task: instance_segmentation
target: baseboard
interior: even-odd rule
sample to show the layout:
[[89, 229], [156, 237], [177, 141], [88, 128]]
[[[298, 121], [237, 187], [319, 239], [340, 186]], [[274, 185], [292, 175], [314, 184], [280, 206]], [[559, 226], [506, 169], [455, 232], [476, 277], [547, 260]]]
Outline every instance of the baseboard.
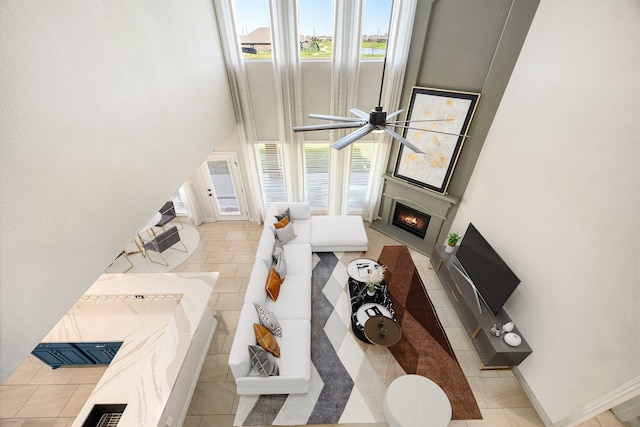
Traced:
[[581, 408], [575, 413], [553, 424], [553, 427], [570, 427], [575, 426], [593, 417], [640, 394], [640, 377], [637, 377]]
[[512, 372], [514, 376], [518, 382], [529, 399], [534, 409], [544, 424], [544, 425], [548, 427], [554, 425], [550, 419], [537, 399], [535, 395], [525, 379], [522, 375], [520, 371], [517, 366], [512, 368]]

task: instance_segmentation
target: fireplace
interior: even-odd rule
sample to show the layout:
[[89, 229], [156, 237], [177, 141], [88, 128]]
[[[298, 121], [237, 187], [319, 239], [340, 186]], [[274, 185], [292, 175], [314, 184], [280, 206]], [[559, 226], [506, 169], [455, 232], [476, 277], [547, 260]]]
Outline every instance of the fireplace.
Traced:
[[425, 237], [431, 216], [409, 207], [396, 201], [392, 222], [393, 225], [414, 235], [422, 239]]
[[[459, 198], [451, 195], [438, 194], [430, 190], [421, 188], [388, 174], [383, 175], [383, 189], [377, 214], [377, 218], [371, 222], [370, 227], [419, 252], [428, 256], [432, 253], [435, 246], [445, 244], [448, 230], [444, 225], [448, 218], [450, 209], [459, 202]], [[406, 216], [402, 220], [402, 215]]]

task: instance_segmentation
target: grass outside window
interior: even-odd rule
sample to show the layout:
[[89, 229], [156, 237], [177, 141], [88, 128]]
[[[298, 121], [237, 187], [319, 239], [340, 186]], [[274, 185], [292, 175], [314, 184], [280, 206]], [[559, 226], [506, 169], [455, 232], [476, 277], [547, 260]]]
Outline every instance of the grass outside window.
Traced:
[[[300, 49], [300, 59], [328, 59], [332, 57], [333, 47], [332, 49], [333, 41], [316, 41], [310, 48]], [[384, 58], [387, 46], [387, 42], [362, 42], [360, 59], [380, 59]], [[247, 53], [242, 52], [243, 58], [247, 60], [258, 59], [271, 59], [273, 55], [272, 50], [266, 50], [264, 51], [259, 51], [255, 54]]]

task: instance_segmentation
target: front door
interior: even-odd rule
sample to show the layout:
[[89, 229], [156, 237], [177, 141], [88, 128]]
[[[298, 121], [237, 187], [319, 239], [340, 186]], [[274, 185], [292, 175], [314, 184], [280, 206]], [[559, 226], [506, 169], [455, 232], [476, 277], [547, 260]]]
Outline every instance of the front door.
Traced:
[[235, 153], [213, 153], [202, 166], [202, 174], [204, 178], [209, 200], [214, 213], [218, 221], [238, 220], [248, 220], [247, 204], [240, 174], [237, 157]]

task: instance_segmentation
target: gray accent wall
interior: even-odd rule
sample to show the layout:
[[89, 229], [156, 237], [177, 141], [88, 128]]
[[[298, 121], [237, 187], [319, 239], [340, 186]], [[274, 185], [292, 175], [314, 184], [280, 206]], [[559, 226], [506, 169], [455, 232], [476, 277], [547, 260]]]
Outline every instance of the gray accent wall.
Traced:
[[[451, 179], [447, 192], [451, 196], [460, 199], [463, 195], [502, 97], [539, 4], [539, 0], [492, 0], [479, 2], [471, 0], [418, 1], [408, 64], [401, 102], [402, 107], [408, 107], [413, 86], [482, 93], [469, 132], [470, 137], [465, 141]], [[455, 203], [449, 211], [435, 241], [442, 245], [457, 210]], [[387, 169], [388, 174], [393, 174], [399, 150], [399, 143], [394, 143]], [[416, 203], [429, 204], [429, 192], [415, 191]], [[381, 207], [377, 213], [380, 217], [385, 227], [390, 221]], [[429, 245], [423, 252], [429, 253], [433, 248]], [[439, 198], [433, 196], [434, 202]]]

